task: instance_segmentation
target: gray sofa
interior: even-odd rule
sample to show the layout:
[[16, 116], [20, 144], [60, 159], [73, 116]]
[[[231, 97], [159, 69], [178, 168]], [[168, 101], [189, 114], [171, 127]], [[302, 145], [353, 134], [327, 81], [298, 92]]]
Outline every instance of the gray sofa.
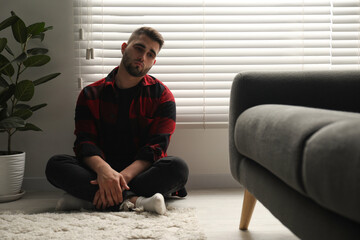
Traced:
[[229, 123], [229, 140], [230, 166], [232, 175], [245, 189], [240, 228], [245, 231], [248, 227], [256, 200], [260, 201], [267, 209], [297, 236], [302, 239], [360, 239], [360, 71], [330, 71], [273, 71], [241, 72], [235, 78], [231, 89]]

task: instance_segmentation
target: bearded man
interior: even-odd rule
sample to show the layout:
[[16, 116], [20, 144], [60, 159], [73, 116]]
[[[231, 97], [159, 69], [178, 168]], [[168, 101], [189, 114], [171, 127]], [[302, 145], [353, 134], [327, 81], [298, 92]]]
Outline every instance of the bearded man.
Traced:
[[122, 44], [121, 49], [123, 55], [120, 65], [111, 71], [108, 76], [84, 88], [79, 95], [75, 112], [75, 131], [76, 139], [74, 145], [75, 156], [63, 155], [55, 155], [48, 162], [46, 169], [46, 176], [50, 183], [66, 192], [57, 204], [56, 210], [72, 210], [82, 208], [91, 208], [111, 210], [123, 210], [138, 208], [162, 214], [166, 212], [164, 196], [175, 195], [184, 198], [187, 194], [185, 188], [188, 176], [188, 168], [185, 162], [178, 157], [168, 156], [166, 152], [172, 135], [175, 129], [176, 113], [175, 101], [172, 93], [163, 83], [154, 77], [147, 74], [155, 63], [158, 54], [163, 45], [164, 41], [160, 33], [151, 27], [143, 27], [134, 31], [127, 42]]

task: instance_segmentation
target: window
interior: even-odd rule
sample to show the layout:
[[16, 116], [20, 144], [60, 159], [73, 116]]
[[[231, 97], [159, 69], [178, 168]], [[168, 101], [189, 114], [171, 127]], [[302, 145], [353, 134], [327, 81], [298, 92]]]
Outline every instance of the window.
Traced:
[[[88, 84], [104, 77], [121, 61], [121, 43], [126, 42], [133, 30], [142, 26], [151, 26], [160, 31], [165, 39], [165, 44], [157, 58], [157, 62], [149, 73], [165, 83], [171, 90], [176, 98], [177, 108], [177, 123], [206, 126], [217, 126], [226, 125], [228, 121], [228, 110], [230, 90], [233, 78], [239, 72], [245, 70], [304, 70], [349, 69], [359, 69], [359, 0], [275, 0], [271, 1], [261, 0], [224, 0], [220, 1], [210, 0], [190, 0], [154, 1], [134, 0], [130, 1], [112, 0], [75, 0], [75, 26], [76, 46], [79, 78], [82, 84]], [[86, 49], [94, 49], [94, 59], [86, 59]]]

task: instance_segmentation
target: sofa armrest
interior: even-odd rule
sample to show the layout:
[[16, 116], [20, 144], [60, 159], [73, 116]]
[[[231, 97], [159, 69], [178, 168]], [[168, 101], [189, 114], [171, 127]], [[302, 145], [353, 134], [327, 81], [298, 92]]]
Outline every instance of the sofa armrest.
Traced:
[[232, 174], [235, 179], [240, 178], [237, 172], [239, 168], [240, 160], [243, 156], [238, 153], [234, 144], [234, 129], [237, 118], [243, 111], [254, 106], [264, 104], [276, 104], [293, 105], [336, 110], [355, 112], [360, 112], [360, 71], [342, 71], [329, 70], [325, 71], [245, 71], [238, 74], [235, 78], [232, 85], [230, 99], [229, 124], [229, 134], [230, 166]]
[[279, 104], [294, 105], [328, 109], [355, 112], [360, 112], [360, 71], [332, 71], [247, 71], [239, 73], [234, 79], [231, 91], [231, 96], [230, 109], [234, 115], [238, 115], [243, 111], [251, 107], [262, 104]]

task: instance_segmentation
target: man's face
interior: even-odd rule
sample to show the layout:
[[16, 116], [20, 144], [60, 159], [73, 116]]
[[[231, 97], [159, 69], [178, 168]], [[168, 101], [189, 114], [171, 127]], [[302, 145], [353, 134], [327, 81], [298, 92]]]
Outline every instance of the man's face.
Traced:
[[141, 77], [147, 74], [147, 73], [155, 63], [156, 61], [155, 59], [160, 47], [158, 42], [152, 40], [145, 35], [140, 35], [139, 38], [132, 41], [128, 44], [124, 43], [122, 46], [122, 51], [123, 55], [122, 62], [127, 72], [131, 75], [135, 77]]

